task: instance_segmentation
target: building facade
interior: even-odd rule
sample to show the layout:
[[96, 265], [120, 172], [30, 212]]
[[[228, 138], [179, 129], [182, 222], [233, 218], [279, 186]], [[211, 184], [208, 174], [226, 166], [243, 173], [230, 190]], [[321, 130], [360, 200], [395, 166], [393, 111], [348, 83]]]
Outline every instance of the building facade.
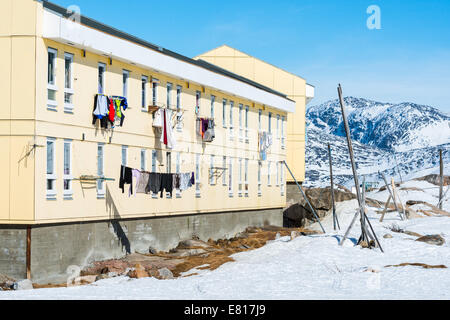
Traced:
[[[296, 107], [295, 112], [287, 114], [287, 162], [297, 180], [301, 182], [305, 181], [305, 158], [306, 136], [306, 126], [305, 117], [307, 104], [314, 98], [315, 88], [306, 82], [306, 80], [299, 76], [284, 70], [226, 45], [224, 45], [195, 57], [195, 59], [205, 61], [262, 84], [285, 94], [296, 103]], [[290, 175], [286, 178], [288, 182], [295, 182]], [[283, 116], [277, 114], [277, 119]]]
[[[0, 272], [16, 277], [26, 276], [38, 282], [61, 281], [69, 265], [83, 266], [94, 260], [114, 258], [132, 252], [148, 252], [149, 246], [167, 251], [183, 239], [196, 235], [205, 239], [232, 236], [251, 225], [282, 224], [282, 209], [286, 204], [286, 171], [283, 163], [287, 158], [287, 118], [295, 109], [295, 102], [283, 94], [252, 80], [224, 70], [206, 62], [194, 60], [156, 46], [83, 16], [75, 16], [65, 9], [51, 3], [32, 0], [3, 0], [0, 5], [4, 18], [0, 23], [0, 91], [3, 101], [0, 116], [1, 173], [3, 180], [0, 195], [0, 235], [5, 250], [0, 255]], [[127, 184], [124, 192], [118, 187], [122, 165], [145, 172], [168, 173], [195, 173], [195, 184], [186, 191], [174, 190], [172, 194], [129, 194]], [[128, 104], [122, 126], [103, 128], [98, 121], [92, 122], [96, 94], [125, 97]], [[167, 110], [172, 116], [170, 121], [175, 142], [171, 148], [161, 141], [161, 129], [154, 127], [155, 110]], [[208, 143], [198, 134], [198, 118], [213, 119], [215, 123], [215, 138]], [[270, 146], [261, 157], [260, 138], [262, 133], [273, 136]]]

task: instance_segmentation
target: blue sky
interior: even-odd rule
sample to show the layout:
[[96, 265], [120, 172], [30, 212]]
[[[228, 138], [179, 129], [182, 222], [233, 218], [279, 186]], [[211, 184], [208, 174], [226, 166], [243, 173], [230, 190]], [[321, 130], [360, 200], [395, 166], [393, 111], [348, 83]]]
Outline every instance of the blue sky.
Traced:
[[[303, 77], [316, 88], [316, 97], [311, 104], [317, 104], [337, 97], [337, 84], [342, 83], [344, 94], [387, 102], [411, 102], [430, 105], [450, 113], [450, 0], [408, 0], [374, 0], [370, 1], [362, 0], [343, 1], [331, 0], [278, 0], [178, 1], [153, 1], [131, 0], [126, 1], [82, 0], [52, 0], [63, 7], [78, 5], [82, 14], [184, 55], [192, 57], [224, 44], [231, 46]], [[370, 5], [378, 5], [381, 11], [381, 30], [368, 30], [366, 23], [370, 15], [366, 11]]]

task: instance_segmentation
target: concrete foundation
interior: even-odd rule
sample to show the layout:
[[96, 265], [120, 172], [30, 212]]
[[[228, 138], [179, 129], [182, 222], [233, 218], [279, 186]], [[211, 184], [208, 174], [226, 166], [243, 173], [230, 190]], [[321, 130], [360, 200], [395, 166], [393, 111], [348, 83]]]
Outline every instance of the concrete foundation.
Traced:
[[[43, 284], [65, 282], [68, 278], [71, 270], [82, 269], [94, 261], [120, 258], [130, 253], [148, 253], [150, 247], [160, 251], [168, 251], [177, 246], [180, 241], [190, 239], [195, 236], [205, 241], [211, 239], [215, 240], [234, 237], [238, 233], [251, 226], [257, 227], [267, 225], [283, 226], [282, 208], [264, 210], [192, 215], [128, 220], [93, 222], [86, 223], [33, 226], [31, 233], [31, 276], [34, 283]], [[19, 279], [26, 278], [26, 226], [20, 227], [0, 226], [0, 242], [2, 246], [0, 253], [0, 273]]]

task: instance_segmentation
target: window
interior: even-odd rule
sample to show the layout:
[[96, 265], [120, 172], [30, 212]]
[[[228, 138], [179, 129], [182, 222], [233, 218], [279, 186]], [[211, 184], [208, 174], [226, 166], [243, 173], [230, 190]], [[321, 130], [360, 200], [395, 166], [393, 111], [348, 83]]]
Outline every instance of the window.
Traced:
[[268, 165], [268, 172], [267, 176], [268, 180], [268, 184], [269, 188], [271, 185], [271, 163], [269, 160]]
[[229, 159], [228, 174], [228, 185], [229, 197], [233, 197], [233, 158], [230, 157]]
[[248, 197], [249, 195], [249, 185], [248, 178], [249, 160], [247, 159], [245, 159], [245, 163], [244, 178], [244, 182], [245, 186], [244, 187], [244, 191], [245, 197]]
[[211, 155], [210, 160], [210, 185], [215, 185], [214, 176], [214, 163], [215, 159], [214, 155]]
[[[171, 152], [167, 152], [166, 155], [166, 173], [171, 173], [172, 171], [171, 167], [172, 163]], [[166, 192], [166, 198], [168, 199], [172, 198], [170, 192]]]
[[125, 70], [123, 70], [123, 97], [127, 98], [128, 96], [128, 83], [129, 75], [129, 71]]
[[[98, 144], [97, 149], [97, 173], [98, 177], [104, 178], [104, 144]], [[97, 181], [97, 197], [102, 199], [105, 195], [105, 185], [104, 180], [100, 179], [98, 180]]]
[[72, 141], [68, 140], [64, 140], [64, 150], [63, 165], [64, 163], [63, 172], [63, 188], [64, 192], [63, 194], [65, 199], [71, 199], [73, 194], [72, 187], [72, 182], [73, 178], [72, 173]]
[[102, 63], [99, 63], [98, 66], [98, 93], [100, 94], [104, 94], [105, 92], [105, 80], [106, 64]]
[[199, 198], [201, 197], [200, 186], [200, 175], [201, 171], [200, 164], [200, 154], [196, 154], [196, 168], [195, 175], [196, 193], [196, 197]]
[[196, 91], [196, 103], [195, 112], [198, 116], [199, 115], [200, 109], [201, 93], [200, 91]]
[[243, 141], [243, 121], [242, 117], [243, 105], [241, 104], [239, 104], [239, 140], [242, 141]]
[[222, 116], [223, 128], [226, 128], [226, 110], [227, 100], [225, 99], [223, 99], [223, 110], [222, 108], [223, 113]]
[[286, 140], [285, 131], [285, 116], [282, 116], [281, 125], [281, 145], [282, 149], [285, 149], [286, 145], [285, 144]]
[[173, 85], [171, 83], [167, 83], [167, 106], [169, 109], [172, 105], [172, 89]]
[[157, 79], [153, 79], [152, 88], [152, 102], [153, 106], [156, 106], [157, 104], [158, 95], [157, 97], [158, 80]]
[[146, 171], [146, 151], [145, 149], [141, 149], [141, 171]]
[[128, 147], [126, 146], [122, 146], [122, 164], [123, 166], [127, 166], [128, 160]]
[[73, 112], [73, 97], [74, 93], [73, 86], [73, 58], [74, 58], [73, 54], [67, 53], [65, 53], [65, 78], [64, 101], [64, 112], [69, 113]]
[[52, 200], [56, 199], [56, 193], [55, 184], [56, 178], [54, 161], [55, 157], [55, 139], [53, 138], [47, 138], [47, 142], [46, 149], [47, 147], [47, 152], [46, 157], [47, 155], [46, 163], [47, 167], [46, 178], [46, 187], [47, 199]]
[[276, 165], [276, 187], [279, 187], [280, 185], [280, 174], [279, 170], [280, 166], [280, 162], [277, 162]]
[[245, 109], [245, 142], [248, 143], [249, 143], [249, 129], [248, 125], [249, 125], [248, 119], [249, 115], [249, 106], [246, 106]]
[[[157, 171], [157, 150], [152, 150], [152, 173], [156, 173]], [[152, 197], [153, 199], [157, 199], [158, 197], [157, 193], [152, 193]]]
[[272, 114], [273, 113], [269, 112], [268, 123], [268, 132], [271, 133], [272, 133]]
[[57, 54], [57, 50], [48, 47], [48, 73], [47, 96], [47, 109], [52, 111], [56, 111], [57, 107], [57, 99], [56, 97], [58, 89], [56, 85], [56, 66]]
[[243, 180], [242, 163], [242, 159], [239, 159], [238, 165], [239, 165], [238, 171], [239, 170], [238, 194], [239, 197], [242, 197], [243, 193]]
[[258, 127], [261, 132], [262, 129], [262, 111], [263, 110], [259, 109], [258, 116]]
[[222, 184], [223, 186], [227, 186], [227, 178], [226, 173], [227, 161], [227, 157], [225, 156], [223, 156], [222, 169]]
[[277, 114], [277, 139], [280, 139], [281, 138], [280, 129], [281, 131], [280, 120], [280, 115]]
[[230, 101], [230, 115], [229, 113], [230, 120], [230, 125], [229, 123], [230, 129], [230, 140], [233, 140], [234, 138], [233, 121], [233, 114], [234, 102], [232, 101]]
[[215, 96], [213, 95], [211, 95], [211, 119], [214, 119], [215, 115], [215, 111], [214, 107], [215, 101]]
[[147, 89], [148, 77], [146, 76], [142, 76], [141, 81], [141, 102], [142, 100], [141, 108], [143, 112], [147, 112], [148, 111], [147, 104]]
[[281, 196], [284, 196], [285, 194], [285, 173], [284, 162], [282, 161], [280, 162], [281, 176]]
[[182, 124], [183, 126], [182, 119], [183, 116], [181, 102], [182, 88], [181, 86], [177, 86], [177, 95], [176, 99], [177, 107], [177, 129], [180, 133], [182, 130]]
[[261, 197], [262, 195], [262, 179], [261, 181], [262, 173], [262, 162], [260, 161], [258, 161], [258, 196]]

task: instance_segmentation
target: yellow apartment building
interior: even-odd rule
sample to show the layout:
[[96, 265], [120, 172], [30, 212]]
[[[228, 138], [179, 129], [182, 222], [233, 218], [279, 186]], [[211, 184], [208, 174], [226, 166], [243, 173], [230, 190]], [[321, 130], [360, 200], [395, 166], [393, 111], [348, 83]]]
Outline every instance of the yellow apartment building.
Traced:
[[[286, 204], [286, 171], [283, 165], [290, 145], [286, 132], [289, 116], [296, 111], [296, 102], [287, 95], [260, 81], [225, 70], [205, 61], [192, 59], [152, 44], [84, 16], [79, 16], [53, 3], [33, 0], [1, 0], [0, 7], [3, 17], [0, 23], [0, 92], [4, 104], [0, 111], [0, 159], [2, 184], [0, 188], [0, 273], [17, 278], [29, 278], [38, 283], [65, 281], [67, 267], [76, 265], [82, 268], [96, 260], [116, 258], [133, 252], [148, 253], [149, 247], [168, 251], [183, 240], [196, 236], [204, 240], [231, 237], [251, 226], [282, 225], [282, 211]], [[123, 166], [139, 172], [167, 174], [193, 173], [195, 178], [191, 187], [182, 191], [137, 193], [134, 179], [134, 193], [129, 193], [129, 185], [122, 191], [119, 185]], [[101, 104], [98, 95], [127, 102], [127, 108], [113, 106], [116, 116], [121, 113], [125, 116], [120, 126], [117, 116], [107, 127], [93, 117]], [[214, 138], [206, 140], [199, 132], [199, 119], [214, 120]], [[166, 115], [166, 130], [154, 125], [161, 113]], [[172, 144], [160, 138], [170, 134]]]
[[[226, 45], [217, 48], [197, 56], [195, 59], [213, 64], [222, 68], [285, 94], [290, 99], [296, 102], [295, 112], [287, 114], [287, 162], [297, 180], [301, 182], [305, 181], [305, 158], [306, 126], [305, 117], [307, 104], [314, 98], [315, 88], [309, 84], [301, 77], [270, 64]], [[279, 126], [279, 120], [283, 116], [278, 114], [276, 116], [277, 126]], [[295, 182], [290, 175], [286, 178], [288, 183]], [[278, 135], [276, 139], [281, 139]]]

